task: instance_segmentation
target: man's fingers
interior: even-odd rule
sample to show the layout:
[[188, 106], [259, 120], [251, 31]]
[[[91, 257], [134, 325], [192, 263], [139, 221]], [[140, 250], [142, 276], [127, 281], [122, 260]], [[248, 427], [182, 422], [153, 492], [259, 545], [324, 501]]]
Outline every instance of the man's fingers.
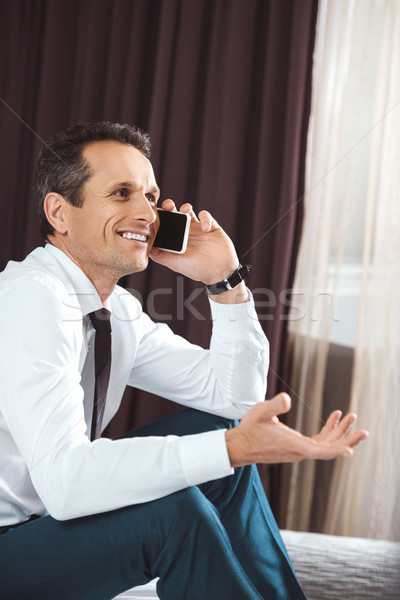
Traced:
[[338, 438], [336, 440], [324, 441], [313, 440], [314, 442], [313, 446], [310, 446], [310, 453], [308, 457], [310, 458], [326, 460], [332, 459], [341, 456], [351, 456], [353, 453], [353, 448], [368, 437], [368, 431], [360, 430], [350, 434], [346, 437]]
[[357, 418], [355, 414], [351, 413], [347, 415], [341, 420], [341, 411], [337, 410], [330, 414], [327, 421], [325, 425], [321, 430], [322, 431], [313, 438], [321, 441], [326, 440], [330, 440], [341, 439], [345, 436], [352, 425], [353, 425]]
[[330, 433], [335, 430], [339, 423], [342, 413], [340, 410], [334, 410], [329, 416], [324, 426], [316, 437], [322, 437], [320, 438], [326, 437]]
[[193, 209], [192, 205], [189, 203], [185, 203], [180, 207], [180, 211], [191, 215], [192, 221], [200, 222], [201, 227], [204, 232], [208, 232], [219, 227], [218, 224], [209, 212], [205, 210], [200, 211], [199, 215], [197, 216]]
[[271, 399], [266, 401], [261, 406], [265, 406], [264, 415], [263, 415], [265, 419], [269, 419], [276, 416], [287, 413], [291, 407], [291, 400], [289, 395], [285, 393], [280, 393]]
[[212, 229], [216, 229], [218, 228], [218, 224], [209, 212], [205, 210], [203, 210], [199, 213], [199, 217], [202, 229], [204, 232], [208, 232], [212, 230]]
[[176, 207], [174, 201], [171, 199], [167, 199], [162, 202], [161, 207], [163, 210], [172, 211], [176, 210]]
[[359, 430], [350, 434], [343, 440], [345, 444], [351, 448], [352, 448], [362, 441], [366, 439], [369, 435], [369, 432], [364, 430]]
[[[268, 422], [279, 423], [278, 415], [286, 413], [290, 410], [291, 404], [290, 397], [285, 393], [280, 393], [271, 399], [259, 403], [252, 407], [248, 413], [242, 418], [242, 423], [264, 424]], [[281, 423], [282, 427], [284, 427]]]
[[346, 443], [342, 440], [338, 440], [335, 442], [322, 441], [314, 440], [309, 438], [309, 441], [314, 443], [308, 447], [308, 456], [305, 457], [307, 458], [325, 460], [330, 460], [336, 458], [340, 456], [350, 456], [354, 453], [352, 449], [347, 443], [347, 438]]
[[190, 215], [192, 221], [199, 222], [199, 220], [193, 209], [193, 206], [189, 203], [184, 203], [180, 208], [180, 212], [183, 212]]
[[346, 434], [350, 427], [353, 425], [357, 418], [357, 415], [353, 413], [350, 413], [343, 418], [338, 425], [335, 432], [337, 436], [342, 437]]

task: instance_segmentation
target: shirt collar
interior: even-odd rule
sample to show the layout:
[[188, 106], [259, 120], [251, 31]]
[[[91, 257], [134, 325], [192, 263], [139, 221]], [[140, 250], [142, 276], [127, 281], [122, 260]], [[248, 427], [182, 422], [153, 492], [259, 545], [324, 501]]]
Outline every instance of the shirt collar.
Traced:
[[64, 282], [68, 290], [68, 301], [71, 306], [79, 307], [83, 315], [85, 315], [104, 307], [111, 311], [111, 295], [106, 301], [104, 306], [94, 285], [82, 270], [61, 250], [51, 244], [47, 243], [44, 248], [44, 251], [50, 253], [62, 269], [66, 276]]

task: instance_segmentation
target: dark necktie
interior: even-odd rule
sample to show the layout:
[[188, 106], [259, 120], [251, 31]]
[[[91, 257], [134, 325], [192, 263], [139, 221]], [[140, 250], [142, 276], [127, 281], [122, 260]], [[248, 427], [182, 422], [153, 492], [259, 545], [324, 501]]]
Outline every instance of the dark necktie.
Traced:
[[95, 385], [93, 411], [91, 427], [91, 440], [98, 439], [101, 435], [101, 429], [105, 408], [111, 365], [111, 329], [110, 318], [111, 314], [106, 308], [102, 308], [89, 314], [91, 321], [96, 332], [95, 335]]

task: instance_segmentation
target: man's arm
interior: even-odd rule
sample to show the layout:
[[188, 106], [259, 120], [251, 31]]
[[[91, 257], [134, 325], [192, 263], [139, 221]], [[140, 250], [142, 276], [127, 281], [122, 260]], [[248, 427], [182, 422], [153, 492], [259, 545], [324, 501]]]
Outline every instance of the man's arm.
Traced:
[[[92, 442], [88, 438], [85, 416], [84, 391], [78, 366], [83, 340], [82, 323], [75, 308], [65, 301], [52, 278], [21, 278], [0, 295], [0, 306], [5, 317], [2, 324], [2, 359], [0, 363], [0, 411], [12, 442], [9, 469], [16, 474], [4, 473], [11, 485], [1, 486], [7, 497], [15, 495], [23, 507], [28, 494], [39, 515], [46, 510], [56, 519], [64, 520], [116, 509], [125, 506], [154, 500], [190, 486], [229, 475], [231, 471], [225, 443], [223, 430], [183, 437], [171, 436], [110, 440], [103, 437]], [[91, 412], [93, 397], [90, 393], [87, 409]], [[153, 360], [151, 376], [154, 380], [155, 366]], [[213, 452], [218, 454], [219, 460], [215, 460]]]
[[[306, 458], [329, 459], [339, 456], [352, 454], [352, 448], [369, 435], [366, 431], [358, 431], [346, 436], [349, 428], [356, 419], [356, 415], [348, 415], [341, 420], [341, 411], [334, 411], [320, 433], [310, 438], [302, 435], [279, 422], [278, 416], [290, 410], [290, 397], [286, 394], [280, 394], [270, 401], [254, 405], [243, 418], [239, 426], [226, 432], [226, 440], [228, 452], [232, 466], [256, 463], [296, 462]], [[181, 211], [189, 213], [192, 218], [189, 252], [186, 256], [173, 255], [154, 249], [151, 255], [153, 259], [193, 279], [208, 285], [226, 278], [236, 269], [239, 262], [232, 242], [207, 211], [201, 211], [198, 219], [189, 203], [181, 206]], [[243, 282], [233, 289], [211, 298], [214, 302], [228, 304], [244, 303], [248, 301], [248, 294]], [[163, 209], [173, 210], [175, 206], [171, 199], [163, 202]]]
[[264, 400], [265, 396], [269, 359], [269, 345], [257, 319], [252, 298], [248, 302], [229, 306], [210, 301], [213, 324], [212, 335], [208, 351], [176, 335], [164, 324], [154, 324], [146, 314], [142, 315], [141, 323], [143, 331], [128, 382], [131, 386], [145, 390], [183, 405], [231, 419], [241, 419], [253, 405]]

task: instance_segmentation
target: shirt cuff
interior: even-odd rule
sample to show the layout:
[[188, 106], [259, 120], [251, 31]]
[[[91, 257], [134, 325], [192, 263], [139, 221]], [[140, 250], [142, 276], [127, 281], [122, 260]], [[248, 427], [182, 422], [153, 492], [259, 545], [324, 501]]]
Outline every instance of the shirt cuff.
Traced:
[[249, 301], [236, 304], [226, 304], [218, 303], [209, 298], [211, 313], [213, 324], [213, 335], [228, 341], [242, 341], [251, 340], [255, 333], [264, 338], [265, 337], [256, 312], [253, 296], [248, 289], [249, 297]]
[[225, 437], [226, 428], [204, 433], [182, 436], [180, 439], [180, 454], [185, 478], [188, 486], [196, 485], [227, 476], [233, 474], [234, 471], [230, 463]]

